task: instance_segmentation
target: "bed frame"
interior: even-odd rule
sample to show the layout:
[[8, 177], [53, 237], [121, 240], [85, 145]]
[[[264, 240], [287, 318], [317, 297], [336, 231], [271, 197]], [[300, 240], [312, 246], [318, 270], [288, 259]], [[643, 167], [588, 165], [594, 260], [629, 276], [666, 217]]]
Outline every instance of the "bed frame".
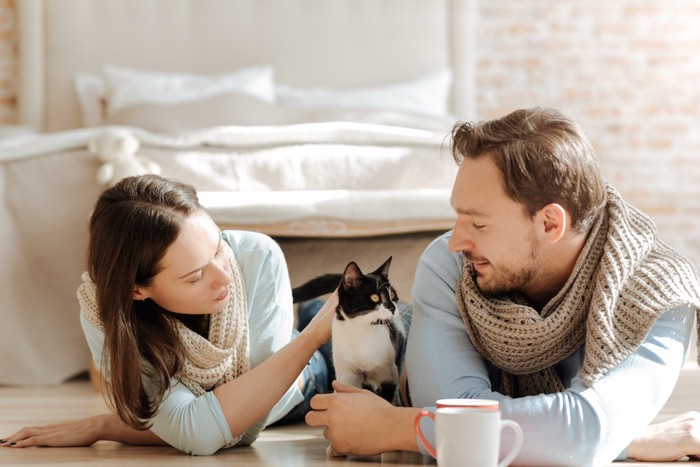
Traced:
[[453, 70], [452, 112], [461, 120], [475, 117], [474, 41], [477, 0], [89, 0], [17, 0], [19, 43], [18, 122], [45, 132], [80, 127], [80, 120], [72, 82], [75, 72], [98, 72], [105, 63], [153, 70], [215, 73], [256, 64], [274, 64], [278, 80], [295, 85], [355, 86], [390, 83], [447, 65]]
[[[73, 87], [73, 76], [79, 72], [98, 72], [105, 63], [153, 70], [215, 73], [255, 64], [274, 64], [276, 80], [294, 85], [351, 86], [372, 86], [399, 81], [444, 66], [450, 67], [454, 75], [450, 109], [459, 120], [471, 119], [475, 116], [474, 39], [478, 0], [67, 0], [17, 0], [19, 43], [18, 116], [21, 124], [43, 131], [56, 131], [80, 127], [80, 115]], [[409, 298], [415, 264], [424, 247], [438, 233], [418, 226], [412, 231], [403, 226], [395, 230], [402, 234], [361, 239], [343, 232], [343, 241], [325, 233], [323, 240], [272, 235], [278, 239], [287, 253], [293, 282], [300, 282], [314, 276], [321, 269], [335, 270], [344, 266], [348, 255], [369, 266], [381, 264], [385, 256], [394, 255], [394, 274], [403, 296]]]
[[[274, 64], [276, 81], [298, 86], [376, 86], [400, 81], [446, 66], [452, 69], [454, 87], [451, 94], [451, 111], [459, 121], [475, 118], [474, 42], [477, 0], [15, 0], [17, 8], [18, 58], [18, 123], [46, 133], [80, 128], [81, 118], [73, 86], [74, 74], [99, 72], [104, 64], [154, 70], [213, 74], [251, 65]], [[390, 277], [401, 298], [410, 302], [414, 270], [421, 252], [441, 232], [412, 230], [400, 234], [350, 238], [294, 238], [274, 235], [285, 253], [293, 286], [325, 272], [341, 272], [350, 259], [356, 261], [365, 272], [373, 270], [392, 255]], [[41, 350], [32, 361], [32, 373], [22, 380], [26, 385], [54, 382], [88, 368], [89, 353], [79, 329], [64, 318], [74, 312], [70, 303], [67, 310], [38, 309], [31, 317], [10, 309], [7, 316], [25, 322], [45, 322], [52, 336], [63, 339], [54, 357]], [[49, 256], [46, 265], [27, 265], [26, 269], [62, 268]], [[36, 226], [43, 235], [52, 235], [52, 225]], [[16, 290], [31, 290], [31, 281], [23, 281]], [[90, 189], [74, 185], [74, 189], [92, 197]], [[18, 382], [17, 378], [1, 380], [0, 384]], [[83, 241], [75, 237], [66, 240], [77, 244]], [[11, 260], [21, 261], [21, 252]]]

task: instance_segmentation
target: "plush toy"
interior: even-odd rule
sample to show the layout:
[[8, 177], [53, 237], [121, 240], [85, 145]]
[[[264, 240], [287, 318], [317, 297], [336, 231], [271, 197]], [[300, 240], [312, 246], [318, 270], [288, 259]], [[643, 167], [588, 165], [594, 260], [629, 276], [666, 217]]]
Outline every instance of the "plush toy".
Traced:
[[149, 173], [160, 174], [160, 166], [152, 160], [136, 154], [140, 146], [138, 139], [128, 130], [118, 129], [108, 129], [101, 133], [89, 143], [89, 152], [103, 162], [97, 173], [96, 178], [99, 184], [113, 185], [123, 178], [130, 176]]

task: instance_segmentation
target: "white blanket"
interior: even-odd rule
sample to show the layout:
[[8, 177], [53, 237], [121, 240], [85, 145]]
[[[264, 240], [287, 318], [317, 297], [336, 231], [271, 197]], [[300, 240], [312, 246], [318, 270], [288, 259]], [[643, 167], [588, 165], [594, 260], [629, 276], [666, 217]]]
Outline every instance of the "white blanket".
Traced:
[[[217, 222], [228, 227], [253, 228], [275, 234], [306, 236], [358, 236], [441, 228], [450, 223], [453, 216], [448, 199], [455, 171], [446, 134], [408, 128], [337, 122], [270, 127], [222, 127], [174, 136], [157, 135], [129, 127], [143, 144], [138, 154], [156, 160], [164, 175], [184, 179], [199, 188], [201, 200]], [[100, 163], [85, 147], [104, 127], [24, 137], [0, 142], [0, 185], [3, 199], [0, 205], [1, 299], [0, 353], [4, 358], [0, 370], [0, 384], [50, 384], [62, 381], [86, 369], [89, 355], [79, 324], [76, 291], [84, 265], [89, 213], [102, 188], [94, 179]]]

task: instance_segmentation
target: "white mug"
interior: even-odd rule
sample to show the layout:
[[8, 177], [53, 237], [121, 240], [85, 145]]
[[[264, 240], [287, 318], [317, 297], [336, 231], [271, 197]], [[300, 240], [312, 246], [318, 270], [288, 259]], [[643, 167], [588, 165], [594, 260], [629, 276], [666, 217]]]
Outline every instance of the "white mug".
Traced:
[[481, 399], [458, 398], [454, 399], [438, 399], [435, 404], [436, 408], [446, 408], [450, 407], [455, 408], [476, 408], [486, 410], [492, 410], [499, 411], [499, 402], [495, 400]]
[[[501, 420], [501, 414], [499, 410], [470, 407], [438, 407], [434, 415], [431, 411], [422, 410], [415, 420], [415, 429], [427, 450], [437, 459], [438, 467], [505, 467], [513, 461], [522, 447], [523, 441], [523, 433], [521, 427], [513, 420]], [[515, 442], [510, 452], [499, 462], [501, 432], [505, 427], [513, 430], [515, 434]], [[435, 424], [436, 447], [434, 447], [426, 440], [420, 426], [421, 419], [426, 416], [432, 419]]]

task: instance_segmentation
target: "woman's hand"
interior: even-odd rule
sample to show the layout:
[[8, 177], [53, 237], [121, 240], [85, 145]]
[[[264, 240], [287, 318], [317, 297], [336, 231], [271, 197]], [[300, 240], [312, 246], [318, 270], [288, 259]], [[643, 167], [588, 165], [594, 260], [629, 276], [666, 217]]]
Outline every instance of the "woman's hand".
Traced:
[[687, 456], [694, 458], [700, 457], [700, 413], [692, 411], [683, 414], [667, 421], [649, 426], [638, 436], [632, 442], [628, 448], [628, 457], [639, 461], [654, 462], [676, 461]]
[[162, 445], [167, 444], [149, 430], [137, 430], [127, 425], [114, 414], [104, 414], [81, 419], [40, 426], [23, 428], [14, 434], [2, 439], [0, 446], [17, 448], [34, 446], [57, 447], [80, 447], [89, 446], [100, 440], [106, 440], [138, 445]]
[[99, 440], [105, 424], [107, 415], [100, 415], [82, 419], [41, 426], [26, 427], [7, 437], [2, 438], [3, 442], [0, 446], [17, 448], [35, 446], [68, 447], [90, 446]]
[[314, 336], [318, 343], [317, 348], [329, 341], [331, 337], [331, 333], [332, 323], [335, 316], [337, 306], [339, 302], [337, 290], [329, 297], [322, 307], [304, 329], [301, 333], [309, 333]]
[[333, 387], [337, 393], [316, 395], [311, 400], [312, 411], [307, 414], [305, 420], [311, 426], [325, 426], [324, 437], [330, 441], [332, 450], [337, 454], [377, 455], [383, 452], [400, 450], [409, 451], [417, 451], [413, 422], [420, 409], [396, 407], [372, 392], [344, 385], [334, 380]]

